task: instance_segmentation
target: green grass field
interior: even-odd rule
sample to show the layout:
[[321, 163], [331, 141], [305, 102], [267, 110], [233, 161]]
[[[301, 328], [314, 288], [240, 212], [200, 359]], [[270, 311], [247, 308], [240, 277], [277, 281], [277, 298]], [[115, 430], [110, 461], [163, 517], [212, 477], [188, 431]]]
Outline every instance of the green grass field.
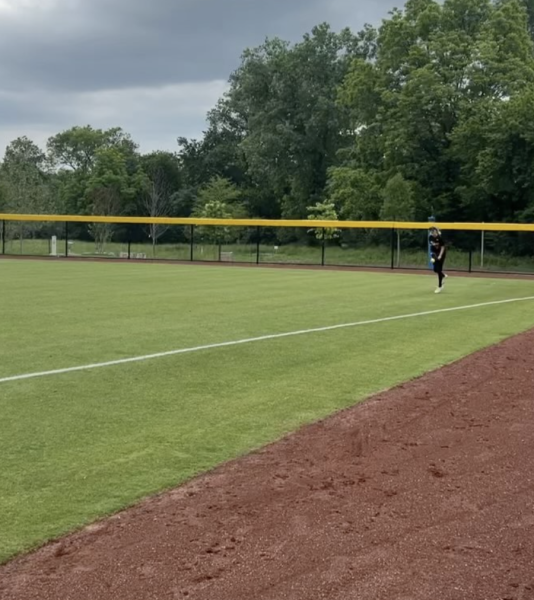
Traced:
[[[147, 495], [175, 485], [226, 460], [239, 456], [307, 423], [354, 404], [370, 394], [409, 379], [534, 326], [534, 302], [529, 301], [417, 317], [212, 349], [97, 369], [0, 383], [0, 561], [126, 506]], [[450, 278], [444, 295], [433, 295], [434, 278], [415, 275], [145, 264], [0, 260], [0, 378], [233, 340], [534, 295], [534, 281]]]

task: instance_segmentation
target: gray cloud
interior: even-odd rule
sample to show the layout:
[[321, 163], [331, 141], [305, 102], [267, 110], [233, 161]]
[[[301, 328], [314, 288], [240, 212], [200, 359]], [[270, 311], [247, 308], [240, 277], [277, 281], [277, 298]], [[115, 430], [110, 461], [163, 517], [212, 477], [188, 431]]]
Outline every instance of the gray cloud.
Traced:
[[158, 149], [177, 150], [176, 137], [181, 136], [197, 138], [201, 136], [207, 111], [214, 105], [228, 87], [224, 79], [205, 82], [187, 83], [158, 87], [141, 87], [91, 92], [63, 92], [59, 95], [53, 91], [41, 91], [36, 97], [23, 93], [0, 94], [0, 154], [10, 141], [24, 134], [43, 147], [50, 136], [73, 125], [90, 125], [101, 128], [119, 126], [131, 134], [145, 152]]
[[[132, 126], [132, 135], [145, 129], [143, 113], [153, 129], [161, 129], [165, 118], [174, 138], [188, 130], [201, 131], [204, 119], [197, 109], [206, 103], [199, 101], [199, 90], [210, 103], [215, 101], [211, 93], [238, 66], [240, 54], [245, 47], [258, 45], [267, 37], [279, 36], [295, 42], [315, 24], [328, 20], [336, 30], [347, 25], [357, 30], [367, 21], [378, 22], [394, 4], [392, 0], [251, 0], [101, 0], [0, 0], [0, 144], [5, 141], [6, 131], [49, 130], [53, 133], [62, 127], [99, 120], [108, 123], [87, 99], [100, 92], [108, 105], [108, 118], [120, 116]], [[136, 106], [136, 120], [127, 117], [130, 103]], [[195, 107], [181, 94], [185, 89], [194, 100]], [[120, 101], [126, 104], [121, 108], [113, 103]], [[214, 82], [207, 92], [207, 82]], [[162, 122], [158, 128], [155, 115]]]

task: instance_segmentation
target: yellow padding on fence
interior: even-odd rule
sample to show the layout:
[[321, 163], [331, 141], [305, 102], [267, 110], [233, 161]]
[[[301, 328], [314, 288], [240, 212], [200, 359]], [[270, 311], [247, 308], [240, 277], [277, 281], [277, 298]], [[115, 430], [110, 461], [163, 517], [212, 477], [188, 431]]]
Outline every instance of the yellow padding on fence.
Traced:
[[[127, 217], [83, 215], [55, 215], [7, 214], [0, 213], [0, 221], [72, 222], [91, 223], [136, 224], [150, 224], [214, 226], [249, 227], [280, 227], [342, 229], [399, 229], [404, 230], [417, 229], [422, 230], [427, 229], [433, 224], [428, 222], [365, 221], [334, 221], [312, 220], [275, 220], [253, 219], [212, 219], [190, 218], [152, 217]], [[534, 232], [534, 224], [512, 223], [436, 223], [442, 230], [454, 230]]]

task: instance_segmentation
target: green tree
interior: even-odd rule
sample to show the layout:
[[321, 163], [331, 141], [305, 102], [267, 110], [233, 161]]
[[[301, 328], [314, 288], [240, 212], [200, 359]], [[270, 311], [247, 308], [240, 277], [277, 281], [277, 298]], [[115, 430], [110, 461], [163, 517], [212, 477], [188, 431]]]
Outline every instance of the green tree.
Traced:
[[[215, 177], [205, 186], [201, 189], [196, 200], [193, 215], [195, 217], [209, 219], [232, 219], [243, 218], [247, 216], [242, 201], [241, 194], [237, 186], [227, 179], [220, 177]], [[229, 242], [237, 237], [241, 231], [236, 227], [202, 226], [198, 228], [199, 236], [209, 242], [219, 245]]]
[[484, 221], [491, 220], [529, 220], [533, 204], [533, 192], [531, 182], [534, 176], [534, 150], [532, 132], [530, 127], [534, 93], [534, 58], [533, 45], [528, 35], [526, 14], [520, 3], [511, 0], [497, 6], [483, 30], [484, 69], [477, 68], [475, 89], [481, 95], [473, 105], [466, 108], [461, 115], [458, 125], [451, 135], [452, 151], [461, 164], [457, 190], [466, 218]]
[[180, 149], [179, 155], [185, 184], [197, 189], [205, 185], [212, 179], [217, 176], [226, 178], [239, 186], [243, 184], [246, 177], [246, 166], [243, 152], [240, 146], [245, 134], [245, 121], [234, 112], [229, 98], [225, 96], [219, 100], [217, 104], [207, 115], [208, 127], [203, 136], [202, 140], [189, 140], [182, 137], [178, 138]]
[[[124, 165], [128, 173], [132, 175], [138, 171], [139, 161], [136, 145], [128, 134], [118, 127], [106, 130], [96, 129], [89, 126], [71, 128], [50, 138], [47, 143], [47, 158], [50, 165], [61, 177], [63, 201], [69, 212], [76, 214], [88, 214], [91, 203], [88, 199], [87, 189], [95, 168], [102, 168], [103, 151], [112, 149], [121, 154], [124, 160]], [[131, 205], [117, 207], [120, 214], [131, 212], [136, 208]]]
[[[140, 171], [130, 174], [128, 166], [128, 160], [120, 148], [108, 147], [96, 151], [92, 167], [85, 189], [85, 198], [88, 214], [102, 216], [111, 216], [120, 215], [124, 207], [133, 201], [140, 190], [147, 189], [146, 174]], [[96, 253], [103, 253], [107, 242], [111, 240], [115, 226], [109, 223], [94, 223], [89, 226], [89, 231], [95, 241]]]
[[[383, 192], [384, 202], [381, 211], [381, 218], [385, 220], [408, 222], [414, 220], [415, 210], [414, 193], [413, 186], [410, 182], [406, 181], [402, 175], [398, 173], [387, 181], [386, 185]], [[400, 267], [401, 243], [401, 230], [396, 229], [397, 245], [397, 267]]]
[[343, 219], [356, 220], [378, 220], [383, 200], [380, 189], [380, 179], [377, 173], [360, 168], [354, 168], [350, 166], [332, 168], [329, 173], [328, 196], [331, 201], [338, 209], [340, 215]]
[[[221, 177], [227, 179], [242, 189], [250, 185], [245, 158], [241, 145], [245, 132], [244, 122], [233, 111], [227, 97], [223, 97], [207, 115], [208, 127], [201, 140], [189, 140], [183, 137], [177, 138], [180, 149], [178, 153], [183, 185], [174, 198], [175, 210], [182, 216], [190, 216], [194, 208], [194, 203], [199, 190], [216, 177]], [[254, 196], [250, 193], [246, 193], [247, 201]]]
[[241, 193], [235, 184], [223, 177], [217, 176], [212, 179], [209, 183], [200, 190], [195, 206], [194, 216], [200, 216], [197, 211], [203, 210], [206, 205], [211, 202], [216, 201], [220, 202], [228, 206], [230, 210], [234, 212], [243, 210], [240, 202], [241, 198]]
[[534, 0], [523, 0], [523, 3], [527, 12], [528, 26], [529, 31], [531, 38], [534, 38]]
[[[334, 203], [326, 201], [322, 202], [318, 202], [313, 206], [308, 207], [308, 220], [338, 221], [338, 216]], [[327, 228], [319, 227], [321, 228], [310, 229], [308, 233], [313, 233], [318, 240], [330, 240], [338, 238], [340, 235], [340, 230], [337, 228]]]
[[[26, 137], [20, 137], [13, 141], [7, 146], [0, 174], [4, 210], [11, 213], [30, 214], [40, 214], [50, 212], [54, 210], [49, 182], [49, 175], [46, 170], [45, 155], [37, 145]], [[10, 230], [20, 239], [21, 251], [24, 238], [28, 235], [33, 235], [43, 227], [41, 223], [20, 221], [11, 224]]]
[[[177, 154], [158, 151], [140, 157], [140, 167], [145, 175], [144, 182], [144, 187], [141, 192], [141, 205], [140, 210], [145, 214], [151, 217], [167, 217], [174, 214], [177, 198], [182, 186], [182, 174]], [[156, 254], [157, 241], [169, 230], [170, 226], [163, 224], [150, 224], [147, 228], [147, 232], [152, 244], [152, 250], [154, 257]]]
[[383, 192], [384, 201], [380, 215], [382, 219], [394, 221], [410, 221], [414, 218], [415, 208], [413, 187], [411, 183], [405, 180], [402, 175], [398, 173], [387, 181], [386, 185]]
[[[526, 92], [532, 80], [533, 49], [528, 31], [527, 12], [518, 0], [503, 0], [494, 4], [489, 0], [446, 0], [443, 4], [430, 0], [408, 0], [404, 11], [396, 11], [381, 26], [377, 38], [376, 60], [356, 59], [340, 90], [339, 101], [351, 113], [351, 128], [357, 132], [352, 150], [344, 158], [344, 167], [378, 177], [382, 187], [397, 172], [413, 184], [415, 213], [418, 218], [426, 218], [432, 204], [442, 219], [463, 220], [466, 207], [476, 201], [480, 207], [488, 203], [482, 199], [486, 193], [477, 182], [468, 166], [476, 164], [488, 141], [485, 131], [492, 122], [495, 114], [504, 110], [507, 101]], [[331, 177], [339, 179], [339, 172], [334, 171]]]
[[241, 164], [245, 163], [247, 176], [243, 182], [250, 208], [263, 215], [305, 219], [308, 205], [323, 198], [328, 168], [336, 163], [336, 153], [347, 137], [347, 111], [336, 103], [336, 89], [346, 74], [352, 57], [371, 53], [373, 46], [372, 31], [367, 31], [356, 37], [346, 30], [338, 34], [332, 31], [327, 24], [321, 24], [294, 46], [279, 39], [267, 40], [262, 46], [244, 51], [241, 65], [230, 77], [230, 89], [220, 104], [218, 115], [223, 114], [228, 131], [232, 131], [234, 148], [237, 143], [244, 156], [238, 156]]
[[122, 151], [125, 156], [133, 157], [137, 150], [137, 146], [128, 134], [118, 127], [106, 130], [96, 129], [88, 125], [82, 127], [76, 126], [62, 132], [50, 138], [47, 143], [48, 159], [57, 168], [66, 168], [77, 172], [81, 171], [86, 172], [91, 171], [97, 159], [98, 152], [104, 149], [114, 148]]

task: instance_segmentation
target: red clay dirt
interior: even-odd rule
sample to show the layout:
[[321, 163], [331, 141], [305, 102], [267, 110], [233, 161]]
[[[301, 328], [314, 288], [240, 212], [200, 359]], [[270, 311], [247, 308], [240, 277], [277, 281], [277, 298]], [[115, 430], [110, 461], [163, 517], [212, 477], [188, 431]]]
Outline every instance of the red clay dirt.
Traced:
[[171, 492], [159, 496], [0, 568], [0, 596], [1, 600], [320, 600], [534, 600], [534, 330], [385, 393], [302, 430], [256, 453], [227, 464]]

